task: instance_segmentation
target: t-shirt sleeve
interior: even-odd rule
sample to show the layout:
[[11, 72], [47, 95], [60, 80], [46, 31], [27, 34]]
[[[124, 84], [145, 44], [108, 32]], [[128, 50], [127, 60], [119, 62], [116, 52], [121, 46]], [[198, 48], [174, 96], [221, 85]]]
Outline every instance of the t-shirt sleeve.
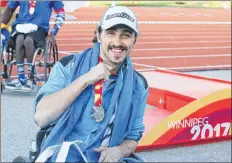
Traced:
[[56, 63], [52, 69], [52, 70], [49, 76], [48, 80], [40, 89], [37, 94], [36, 98], [34, 102], [34, 111], [36, 111], [36, 107], [39, 101], [45, 96], [52, 94], [61, 90], [65, 87], [68, 76], [70, 72], [70, 65], [64, 66], [61, 61], [60, 61]]
[[132, 125], [132, 127], [130, 131], [126, 137], [125, 139], [128, 139], [133, 140], [138, 142], [141, 138], [143, 134], [145, 127], [143, 121], [145, 109], [148, 96], [148, 88], [141, 79], [140, 81], [139, 79], [140, 87], [142, 88], [143, 92], [141, 92], [138, 104], [140, 104], [136, 107], [138, 110], [138, 111], [135, 117], [135, 119]]
[[52, 3], [52, 8], [53, 6], [54, 10], [58, 10], [63, 8], [64, 6], [63, 2], [61, 1], [54, 1], [50, 2]]
[[8, 1], [7, 7], [12, 9], [16, 9], [19, 5], [19, 2], [17, 1]]

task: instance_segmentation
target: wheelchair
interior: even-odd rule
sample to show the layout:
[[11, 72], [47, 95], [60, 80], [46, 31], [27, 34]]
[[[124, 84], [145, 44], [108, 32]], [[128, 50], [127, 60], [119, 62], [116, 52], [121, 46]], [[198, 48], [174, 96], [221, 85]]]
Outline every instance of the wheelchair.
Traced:
[[[29, 152], [29, 157], [22, 156], [18, 156], [11, 162], [14, 163], [34, 163], [38, 157], [40, 153], [42, 143], [50, 133], [54, 127], [56, 125], [54, 124], [47, 127], [43, 128], [42, 128], [37, 132], [35, 141], [34, 139], [33, 141], [32, 139], [31, 148]], [[136, 160], [135, 162], [144, 162], [144, 161], [141, 157], [134, 153], [128, 158], [130, 158]], [[127, 161], [123, 161], [122, 163], [127, 163]]]
[[[28, 74], [30, 89], [25, 91], [23, 90], [12, 90], [15, 91], [29, 92], [34, 89], [38, 91], [43, 84], [48, 80], [49, 75], [52, 68], [59, 59], [58, 53], [58, 49], [57, 44], [53, 45], [51, 41], [50, 41], [46, 39], [44, 41], [38, 42], [35, 46], [35, 50], [32, 63], [32, 69], [30, 74]], [[16, 62], [15, 58], [16, 54], [15, 49], [15, 41], [12, 40], [12, 38], [9, 38], [6, 45], [3, 50], [1, 56], [1, 66], [3, 66], [3, 70], [1, 73], [1, 94], [5, 88], [6, 90], [5, 86], [15, 77], [13, 76], [12, 75], [12, 71], [16, 69], [13, 68], [16, 67]], [[38, 69], [42, 70], [43, 74], [37, 74], [34, 72], [38, 72]], [[42, 75], [42, 78], [37, 77]], [[23, 64], [26, 65], [26, 63]]]
[[30, 152], [29, 150], [29, 157], [21, 156], [16, 157], [13, 161], [12, 163], [34, 163], [38, 156], [39, 156], [40, 150], [41, 145], [44, 139], [49, 135], [51, 131], [54, 127], [54, 125], [50, 125], [50, 126], [40, 129], [38, 133], [36, 135], [36, 140], [32, 140]]

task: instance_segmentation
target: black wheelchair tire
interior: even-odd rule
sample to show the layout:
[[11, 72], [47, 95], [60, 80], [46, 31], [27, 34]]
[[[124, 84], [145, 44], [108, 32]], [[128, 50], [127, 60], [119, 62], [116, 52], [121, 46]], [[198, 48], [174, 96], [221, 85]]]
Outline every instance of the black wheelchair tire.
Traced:
[[13, 163], [31, 163], [32, 161], [28, 158], [23, 156], [19, 156], [15, 158], [12, 162]]
[[48, 77], [47, 70], [47, 61], [48, 57], [47, 59], [49, 52], [48, 53], [49, 47], [49, 40], [46, 40], [44, 52], [44, 57], [43, 55], [44, 59], [44, 82], [47, 82]]
[[56, 43], [55, 46], [54, 45], [52, 51], [53, 49], [53, 57], [54, 61], [53, 62], [53, 67], [55, 63], [58, 62], [59, 59], [58, 54], [58, 48]]
[[[46, 42], [44, 52], [44, 79], [45, 83], [47, 82], [49, 75], [51, 71], [51, 69], [58, 60], [59, 59], [58, 56], [58, 49], [56, 44], [53, 46], [51, 42], [48, 40], [46, 40]], [[52, 64], [50, 63], [48, 65], [48, 61], [50, 62], [52, 60]]]
[[11, 55], [7, 55], [7, 59], [6, 57], [7, 60], [5, 65], [5, 63], [3, 55], [3, 51], [1, 54], [1, 65], [2, 67], [1, 78], [7, 81], [7, 82], [10, 81], [10, 75], [12, 72], [12, 71], [14, 64], [11, 64], [8, 62], [13, 61], [14, 57], [14, 52], [12, 51], [8, 53], [11, 53]]

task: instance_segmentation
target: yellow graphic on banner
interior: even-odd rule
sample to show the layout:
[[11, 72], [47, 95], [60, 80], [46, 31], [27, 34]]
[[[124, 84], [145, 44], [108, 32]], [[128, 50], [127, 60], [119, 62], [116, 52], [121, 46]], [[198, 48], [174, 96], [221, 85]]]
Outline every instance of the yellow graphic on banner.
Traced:
[[167, 123], [171, 121], [181, 120], [204, 107], [214, 102], [222, 100], [231, 98], [231, 89], [224, 89], [219, 91], [218, 91], [211, 94], [198, 100], [192, 102], [176, 111], [166, 118], [159, 124], [156, 126], [148, 133], [144, 136], [142, 138], [139, 142], [139, 146], [143, 146], [150, 145], [162, 135], [169, 130]]

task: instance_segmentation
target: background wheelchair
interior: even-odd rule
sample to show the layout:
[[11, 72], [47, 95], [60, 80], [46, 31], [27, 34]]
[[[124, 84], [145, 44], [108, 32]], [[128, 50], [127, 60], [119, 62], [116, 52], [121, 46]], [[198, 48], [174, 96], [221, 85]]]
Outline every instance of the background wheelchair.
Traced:
[[[34, 163], [38, 157], [40, 153], [41, 147], [41, 145], [44, 140], [49, 135], [53, 128], [54, 128], [55, 124], [54, 124], [47, 127], [40, 129], [38, 133], [36, 135], [36, 140], [33, 140], [31, 144], [31, 148], [29, 152], [29, 157], [21, 156], [16, 157], [13, 161], [12, 163]], [[144, 162], [144, 161], [141, 157], [134, 153], [133, 153], [129, 158], [136, 160], [135, 162]], [[127, 163], [127, 161], [123, 161], [123, 163]]]
[[[47, 40], [43, 40], [45, 41], [38, 42], [35, 46], [36, 51], [35, 49], [32, 65], [32, 70], [30, 74], [28, 74], [30, 85], [30, 89], [26, 91], [22, 90], [14, 90], [17, 91], [28, 92], [32, 90], [32, 89], [36, 89], [38, 90], [47, 80], [51, 69], [58, 60], [59, 59], [58, 55], [58, 51], [57, 44], [53, 45], [51, 41]], [[12, 74], [13, 70], [15, 70], [14, 67], [16, 67], [15, 52], [15, 43], [11, 38], [7, 41], [7, 45], [4, 48], [1, 56], [1, 60], [3, 68], [1, 74], [1, 92], [5, 89], [5, 85], [11, 81], [14, 77]], [[40, 72], [40, 74], [36, 74], [35, 72]], [[23, 64], [26, 65], [26, 63]], [[40, 78], [37, 77], [40, 76]]]

